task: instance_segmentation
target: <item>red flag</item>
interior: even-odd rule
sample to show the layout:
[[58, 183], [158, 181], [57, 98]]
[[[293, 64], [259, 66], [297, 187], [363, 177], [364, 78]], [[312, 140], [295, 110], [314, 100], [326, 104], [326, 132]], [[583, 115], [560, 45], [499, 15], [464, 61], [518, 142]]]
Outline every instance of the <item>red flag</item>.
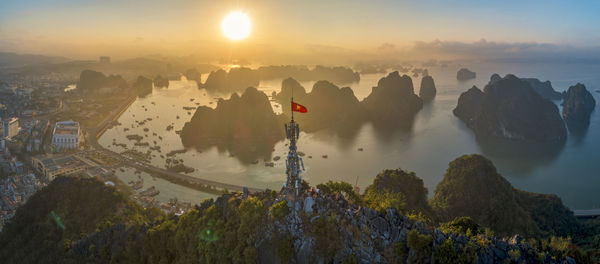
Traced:
[[292, 101], [291, 103], [291, 107], [292, 111], [303, 113], [305, 113], [307, 112], [307, 108], [304, 106], [296, 103]]

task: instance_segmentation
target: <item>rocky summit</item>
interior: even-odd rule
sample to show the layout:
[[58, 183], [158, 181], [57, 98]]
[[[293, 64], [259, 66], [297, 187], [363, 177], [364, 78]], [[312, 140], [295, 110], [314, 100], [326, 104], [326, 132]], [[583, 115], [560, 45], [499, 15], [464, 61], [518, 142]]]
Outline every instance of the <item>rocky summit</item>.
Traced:
[[465, 92], [459, 97], [457, 107], [452, 112], [477, 134], [517, 140], [544, 141], [561, 141], [566, 139], [566, 128], [559, 114], [557, 106], [534, 91], [529, 83], [509, 74], [501, 79], [489, 82], [481, 92], [476, 86]]

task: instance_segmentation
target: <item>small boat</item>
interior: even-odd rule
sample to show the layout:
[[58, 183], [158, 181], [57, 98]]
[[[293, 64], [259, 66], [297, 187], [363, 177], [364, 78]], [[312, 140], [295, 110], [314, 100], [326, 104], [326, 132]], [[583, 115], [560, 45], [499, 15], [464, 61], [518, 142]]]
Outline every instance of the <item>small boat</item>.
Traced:
[[363, 151], [365, 149], [362, 148], [358, 148], [358, 151]]
[[327, 159], [328, 157], [328, 155], [322, 155], [322, 158]]

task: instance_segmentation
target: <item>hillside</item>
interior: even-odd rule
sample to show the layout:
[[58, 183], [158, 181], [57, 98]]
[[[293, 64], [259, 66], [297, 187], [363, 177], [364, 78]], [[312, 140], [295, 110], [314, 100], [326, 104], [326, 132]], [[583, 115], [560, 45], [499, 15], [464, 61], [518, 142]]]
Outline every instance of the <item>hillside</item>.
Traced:
[[[379, 174], [363, 195], [355, 193], [350, 184], [330, 182], [316, 186], [322, 191], [315, 195], [309, 195], [309, 184], [303, 184], [304, 191], [296, 200], [270, 190], [252, 194], [230, 193], [222, 195], [215, 200], [206, 200], [182, 216], [168, 215], [152, 210], [145, 211], [111, 187], [92, 179], [59, 178], [32, 197], [0, 235], [0, 255], [5, 263], [259, 263], [427, 263], [520, 263], [576, 261], [582, 263], [590, 262], [595, 250], [585, 253], [566, 238], [548, 236], [550, 229], [563, 236], [574, 234], [577, 223], [571, 221], [572, 215], [555, 196], [527, 193], [513, 189], [495, 170], [492, 163], [479, 155], [462, 156], [451, 163], [445, 178], [437, 189], [430, 208], [426, 201], [426, 190], [416, 174], [400, 170], [386, 170]], [[461, 208], [467, 199], [472, 210]], [[479, 190], [484, 183], [491, 184], [487, 189]], [[489, 211], [488, 206], [502, 206]], [[543, 231], [534, 235], [526, 232], [532, 231]]]

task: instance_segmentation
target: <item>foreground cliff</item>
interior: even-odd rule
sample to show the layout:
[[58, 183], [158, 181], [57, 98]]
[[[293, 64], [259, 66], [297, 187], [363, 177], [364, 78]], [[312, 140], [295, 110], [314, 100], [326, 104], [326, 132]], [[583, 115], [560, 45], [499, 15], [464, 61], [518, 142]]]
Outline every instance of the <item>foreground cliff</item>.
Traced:
[[459, 97], [457, 106], [452, 112], [478, 135], [487, 135], [504, 138], [518, 140], [545, 141], [561, 141], [566, 139], [566, 129], [557, 107], [550, 101], [544, 98], [534, 91], [529, 83], [510, 74], [501, 79], [493, 78], [481, 92], [476, 86], [465, 92]]
[[[570, 211], [564, 207], [558, 198], [537, 194], [523, 194], [509, 186], [502, 177], [496, 174], [492, 164], [480, 155], [461, 156], [451, 164], [429, 207], [423, 182], [413, 173], [398, 169], [382, 171], [362, 195], [355, 193], [351, 185], [343, 182], [319, 184], [320, 193], [310, 195], [308, 183], [303, 183], [299, 198], [287, 197], [273, 191], [223, 194], [215, 200], [206, 200], [181, 216], [165, 215], [154, 209], [143, 210], [126, 198], [120, 191], [97, 180], [59, 177], [46, 188], [36, 194], [19, 210], [13, 220], [0, 235], [0, 256], [4, 263], [287, 263], [563, 263], [590, 263], [598, 252], [598, 248], [585, 252], [565, 237], [550, 237], [544, 233], [528, 233], [537, 230], [556, 230], [556, 234], [575, 237], [579, 226]], [[520, 234], [520, 223], [537, 226]], [[582, 232], [593, 238], [597, 231], [589, 229]], [[531, 219], [521, 223], [524, 215], [529, 215]], [[495, 184], [480, 190], [482, 184]], [[459, 206], [473, 208], [467, 211]]]

